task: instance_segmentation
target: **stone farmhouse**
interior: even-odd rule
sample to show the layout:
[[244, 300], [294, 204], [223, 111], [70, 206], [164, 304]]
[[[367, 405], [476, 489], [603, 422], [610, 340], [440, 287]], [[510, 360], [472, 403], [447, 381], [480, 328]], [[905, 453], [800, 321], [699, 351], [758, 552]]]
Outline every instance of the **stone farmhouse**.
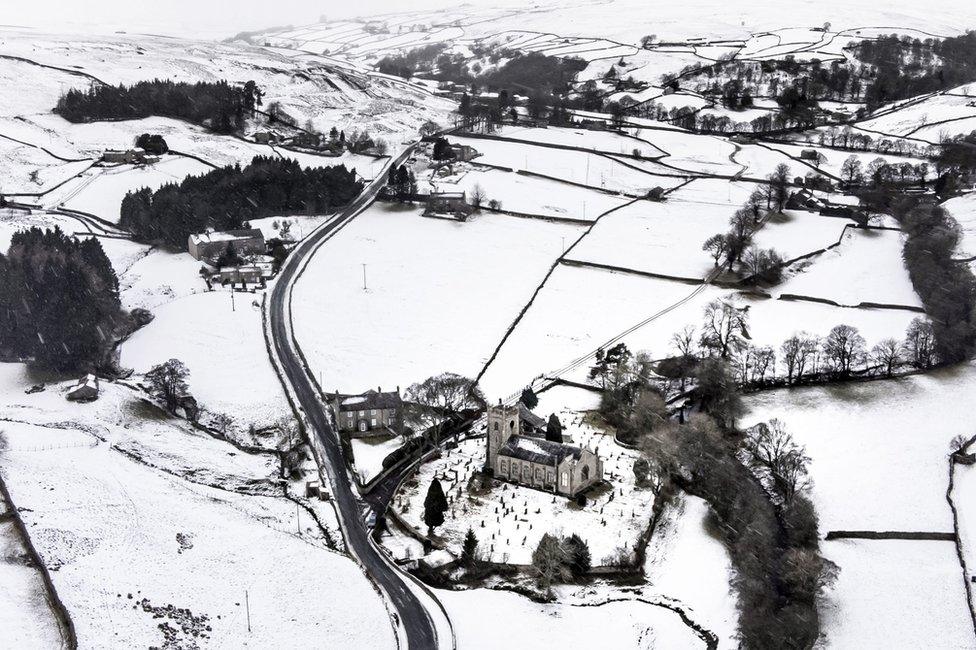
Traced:
[[547, 440], [539, 434], [544, 428], [544, 422], [521, 404], [514, 406], [497, 405], [488, 408], [487, 419], [488, 427], [486, 457], [486, 469], [499, 479], [572, 498], [593, 485], [603, 480], [603, 464], [599, 457], [588, 449]]
[[342, 395], [335, 393], [332, 402], [332, 410], [339, 433], [346, 433], [353, 437], [366, 437], [378, 435], [399, 434], [402, 428], [403, 414], [403, 405], [398, 386], [396, 392], [382, 392], [380, 388], [357, 395]]
[[224, 252], [231, 243], [239, 254], [264, 254], [267, 248], [263, 234], [259, 229], [242, 229], [219, 232], [214, 231], [191, 235], [188, 239], [188, 253], [197, 260], [215, 258]]

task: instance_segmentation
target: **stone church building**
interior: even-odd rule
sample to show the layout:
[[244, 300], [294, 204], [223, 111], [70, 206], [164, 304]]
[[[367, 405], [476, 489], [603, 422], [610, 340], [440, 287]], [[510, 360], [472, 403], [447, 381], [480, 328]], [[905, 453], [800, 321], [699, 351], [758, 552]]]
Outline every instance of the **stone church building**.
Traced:
[[497, 405], [488, 408], [487, 419], [488, 423], [486, 461], [486, 469], [491, 470], [496, 478], [573, 498], [582, 491], [603, 479], [603, 465], [598, 456], [590, 450], [566, 444], [549, 441], [539, 435], [536, 423], [542, 421], [520, 404], [513, 406]]

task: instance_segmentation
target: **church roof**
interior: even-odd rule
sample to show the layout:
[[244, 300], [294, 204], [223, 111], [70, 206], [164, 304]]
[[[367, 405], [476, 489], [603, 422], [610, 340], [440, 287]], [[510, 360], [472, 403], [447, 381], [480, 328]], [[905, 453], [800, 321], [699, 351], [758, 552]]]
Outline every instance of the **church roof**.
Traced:
[[570, 456], [575, 460], [579, 460], [582, 454], [582, 449], [574, 446], [533, 437], [514, 435], [509, 438], [499, 451], [497, 455], [525, 461], [550, 465], [557, 465]]
[[542, 430], [546, 428], [546, 420], [535, 414], [521, 402], [518, 402], [520, 418], [531, 427]]

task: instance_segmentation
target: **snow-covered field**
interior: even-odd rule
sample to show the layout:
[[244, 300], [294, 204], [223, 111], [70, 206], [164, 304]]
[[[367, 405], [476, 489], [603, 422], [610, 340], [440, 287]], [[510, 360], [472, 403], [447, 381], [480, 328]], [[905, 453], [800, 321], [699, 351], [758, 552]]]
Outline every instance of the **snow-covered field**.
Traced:
[[972, 618], [967, 610], [962, 575], [952, 542], [943, 541], [857, 540], [836, 540], [822, 543], [824, 555], [840, 566], [840, 573], [835, 586], [828, 596], [822, 615], [826, 647], [841, 649], [860, 647], [885, 648], [911, 648], [968, 649], [974, 647]]
[[960, 225], [961, 233], [960, 242], [956, 252], [956, 256], [962, 258], [976, 257], [976, 192], [971, 192], [945, 201], [942, 205]]
[[754, 236], [754, 243], [761, 248], [774, 248], [784, 260], [790, 260], [827, 247], [838, 242], [843, 234], [845, 225], [854, 223], [844, 219], [821, 216], [815, 213], [799, 210], [785, 210], [783, 216], [772, 216]]
[[745, 426], [778, 417], [806, 449], [812, 460], [810, 471], [814, 481], [813, 498], [818, 508], [821, 532], [832, 530], [880, 530], [945, 532], [951, 530], [950, 512], [945, 499], [948, 477], [949, 442], [957, 435], [972, 436], [971, 404], [976, 397], [976, 366], [969, 364], [901, 379], [766, 392], [747, 397], [749, 412], [742, 422]]
[[735, 594], [730, 585], [734, 572], [723, 542], [705, 528], [709, 509], [707, 502], [689, 495], [679, 495], [665, 510], [657, 525], [648, 548], [644, 569], [648, 585], [643, 590], [644, 595], [676, 601], [697, 622], [717, 635], [719, 639], [719, 648], [737, 648], [735, 636], [738, 628], [738, 614]]
[[168, 157], [158, 163], [148, 166], [135, 166], [125, 165], [115, 168], [93, 168], [78, 178], [66, 184], [44, 199], [46, 204], [61, 204], [67, 208], [93, 214], [108, 221], [118, 223], [122, 201], [127, 193], [144, 188], [155, 190], [167, 184], [180, 182], [189, 175], [203, 175], [212, 168], [192, 159]]
[[[697, 286], [622, 273], [563, 265], [557, 268], [487, 370], [480, 383], [489, 399], [504, 398], [527, 384], [540, 374], [564, 369], [577, 359], [592, 354], [612, 338], [638, 325], [643, 325], [623, 339], [632, 351], [649, 350], [654, 356], [665, 356], [672, 334], [688, 324], [697, 324], [707, 302], [726, 293], [718, 288]], [[590, 363], [587, 359], [566, 377], [580, 379]]]
[[641, 157], [650, 158], [661, 156], [666, 153], [656, 146], [636, 137], [628, 137], [614, 132], [592, 131], [580, 129], [552, 127], [548, 128], [532, 128], [512, 126], [503, 126], [494, 134], [501, 137], [543, 144], [551, 144], [566, 147], [575, 147], [605, 153], [630, 155], [639, 153]]
[[142, 374], [153, 366], [173, 358], [183, 361], [190, 372], [188, 383], [191, 392], [203, 408], [212, 413], [223, 413], [231, 417], [239, 428], [246, 431], [250, 425], [260, 428], [270, 425], [290, 411], [266, 350], [262, 326], [262, 295], [258, 293], [237, 292], [232, 296], [231, 292], [220, 290], [186, 296], [155, 308], [153, 321], [139, 330], [121, 346], [121, 364]]
[[485, 438], [463, 440], [456, 449], [446, 451], [443, 457], [423, 464], [415, 476], [404, 484], [394, 497], [392, 505], [413, 528], [424, 532], [423, 505], [429, 485], [435, 477], [440, 480], [449, 504], [444, 524], [434, 532], [456, 556], [469, 527], [479, 539], [482, 554], [486, 560], [516, 564], [530, 564], [532, 553], [544, 533], [579, 534], [589, 545], [594, 565], [606, 565], [621, 550], [628, 555], [633, 553], [639, 536], [649, 526], [654, 497], [650, 489], [635, 487], [633, 465], [639, 454], [616, 444], [611, 436], [599, 431], [583, 421], [583, 414], [563, 407], [556, 413], [564, 427], [564, 439], [598, 453], [604, 464], [604, 475], [611, 487], [598, 487], [588, 494], [587, 503], [582, 508], [564, 497], [499, 481], [485, 494], [468, 494], [467, 487], [471, 476], [483, 467], [485, 456]]
[[840, 246], [822, 254], [812, 261], [802, 261], [794, 270], [798, 271], [774, 290], [776, 294], [786, 293], [832, 300], [842, 305], [853, 306], [863, 303], [877, 303], [921, 308], [921, 301], [915, 291], [901, 257], [904, 236], [900, 232], [874, 230], [848, 229]]
[[969, 133], [976, 121], [976, 108], [971, 97], [936, 94], [928, 99], [892, 110], [887, 107], [880, 108], [877, 116], [858, 123], [858, 127], [874, 132], [878, 132], [892, 136], [911, 137], [937, 144], [942, 134], [950, 136]]
[[12, 648], [56, 648], [61, 646], [60, 632], [53, 612], [47, 603], [45, 590], [39, 570], [30, 564], [25, 548], [4, 501], [0, 498], [0, 584], [4, 585], [0, 592], [0, 628], [4, 644]]
[[[195, 638], [180, 630], [181, 622], [195, 628], [218, 647], [267, 647], [291, 644], [314, 635], [324, 643], [344, 647], [386, 647], [394, 642], [385, 610], [375, 592], [353, 562], [333, 551], [311, 517], [282, 496], [275, 454], [247, 454], [160, 413], [137, 399], [137, 394], [124, 386], [102, 382], [100, 399], [90, 404], [72, 404], [63, 398], [68, 383], [49, 383], [43, 392], [25, 396], [22, 389], [35, 380], [18, 364], [2, 365], [3, 410], [16, 420], [3, 423], [9, 447], [0, 457], [0, 469], [42, 555], [51, 569], [59, 594], [73, 617], [82, 647], [146, 647], [164, 642], [158, 623], [169, 623], [184, 644]], [[252, 632], [247, 632], [245, 598], [249, 602]], [[188, 614], [166, 610], [168, 605], [189, 610]], [[356, 607], [336, 607], [337, 603], [356, 603]]]
[[725, 202], [726, 196], [740, 195], [740, 188], [727, 183], [725, 187], [711, 185], [716, 190], [727, 192], [705, 199], [695, 184], [715, 181], [696, 180], [672, 193], [664, 202], [638, 201], [603, 217], [593, 229], [568, 255], [569, 259], [679, 277], [702, 278], [712, 270], [715, 262], [701, 246], [711, 235], [727, 231], [729, 219], [739, 206], [733, 202]]
[[[376, 386], [406, 388], [409, 384], [446, 371], [474, 376], [562, 251], [564, 239], [567, 246], [583, 232], [581, 227], [486, 213], [476, 215], [466, 223], [423, 217], [416, 210], [376, 203], [321, 247], [294, 288], [293, 309], [296, 338], [325, 389], [353, 392]], [[367, 289], [363, 290], [364, 263]]]
[[591, 190], [546, 179], [498, 170], [476, 168], [464, 174], [455, 182], [437, 182], [438, 191], [466, 191], [469, 197], [475, 185], [481, 186], [488, 200], [499, 200], [501, 209], [517, 212], [550, 217], [589, 221], [595, 220], [599, 215], [613, 208], [623, 205], [628, 199], [614, 194]]
[[472, 146], [482, 154], [474, 162], [517, 170], [525, 170], [549, 177], [611, 191], [644, 196], [650, 189], [658, 186], [667, 189], [679, 185], [684, 179], [675, 176], [681, 173], [650, 162], [629, 161], [622, 163], [600, 154], [525, 145], [520, 143], [451, 136], [449, 141]]
[[543, 639], [547, 647], [590, 647], [611, 646], [617, 648], [669, 648], [694, 649], [707, 647], [704, 641], [682, 622], [677, 614], [664, 608], [633, 600], [625, 599], [594, 606], [592, 594], [581, 596], [578, 604], [539, 604], [515, 593], [482, 589], [474, 591], [437, 591], [451, 618], [457, 635], [458, 648], [477, 650], [494, 650], [507, 639]]

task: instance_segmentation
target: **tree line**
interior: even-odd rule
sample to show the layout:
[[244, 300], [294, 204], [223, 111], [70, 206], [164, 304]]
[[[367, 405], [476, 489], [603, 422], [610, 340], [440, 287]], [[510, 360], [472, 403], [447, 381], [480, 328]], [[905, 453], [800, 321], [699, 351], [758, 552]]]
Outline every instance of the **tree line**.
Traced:
[[142, 81], [130, 86], [91, 85], [87, 90], [70, 89], [59, 97], [55, 111], [67, 120], [76, 123], [100, 120], [139, 119], [155, 115], [185, 120], [205, 127], [215, 132], [225, 134], [235, 132], [243, 126], [245, 116], [251, 113], [261, 101], [261, 94], [252, 81], [241, 87], [232, 85], [225, 81], [192, 83], [155, 79], [151, 81]]
[[[710, 504], [711, 524], [725, 544], [737, 573], [733, 583], [740, 599], [739, 627], [744, 648], [807, 648], [819, 637], [818, 599], [835, 578], [838, 568], [820, 554], [817, 515], [809, 495], [808, 456], [780, 422], [772, 421], [741, 432], [735, 424], [743, 409], [732, 371], [726, 360], [717, 355], [698, 360], [695, 371], [697, 412], [686, 420], [682, 409], [676, 422], [648, 371], [651, 365], [647, 354], [632, 355], [622, 343], [600, 355], [590, 374], [605, 383], [599, 411], [616, 430], [618, 438], [641, 449], [641, 456], [634, 464], [635, 480], [640, 487], [649, 487], [662, 506], [681, 489], [706, 500]], [[537, 548], [541, 570], [564, 579], [565, 554], [550, 541], [547, 548]], [[716, 351], [730, 347], [718, 322], [718, 328], [703, 340]]]
[[189, 235], [202, 232], [209, 228], [224, 230], [239, 228], [252, 219], [284, 214], [325, 214], [347, 204], [359, 194], [364, 184], [356, 178], [356, 173], [343, 165], [328, 167], [303, 167], [295, 160], [257, 156], [244, 169], [237, 165], [214, 170], [198, 176], [190, 176], [177, 183], [168, 184], [155, 191], [145, 188], [127, 193], [122, 202], [120, 212], [120, 225], [130, 231], [141, 242], [162, 244], [180, 251], [186, 247]]
[[121, 308], [117, 277], [97, 238], [78, 239], [67, 235], [58, 228], [43, 230], [35, 228], [14, 233], [6, 255], [0, 254], [0, 348], [5, 356], [16, 359], [32, 359], [38, 366], [63, 371], [91, 371], [102, 362], [127, 319]]

